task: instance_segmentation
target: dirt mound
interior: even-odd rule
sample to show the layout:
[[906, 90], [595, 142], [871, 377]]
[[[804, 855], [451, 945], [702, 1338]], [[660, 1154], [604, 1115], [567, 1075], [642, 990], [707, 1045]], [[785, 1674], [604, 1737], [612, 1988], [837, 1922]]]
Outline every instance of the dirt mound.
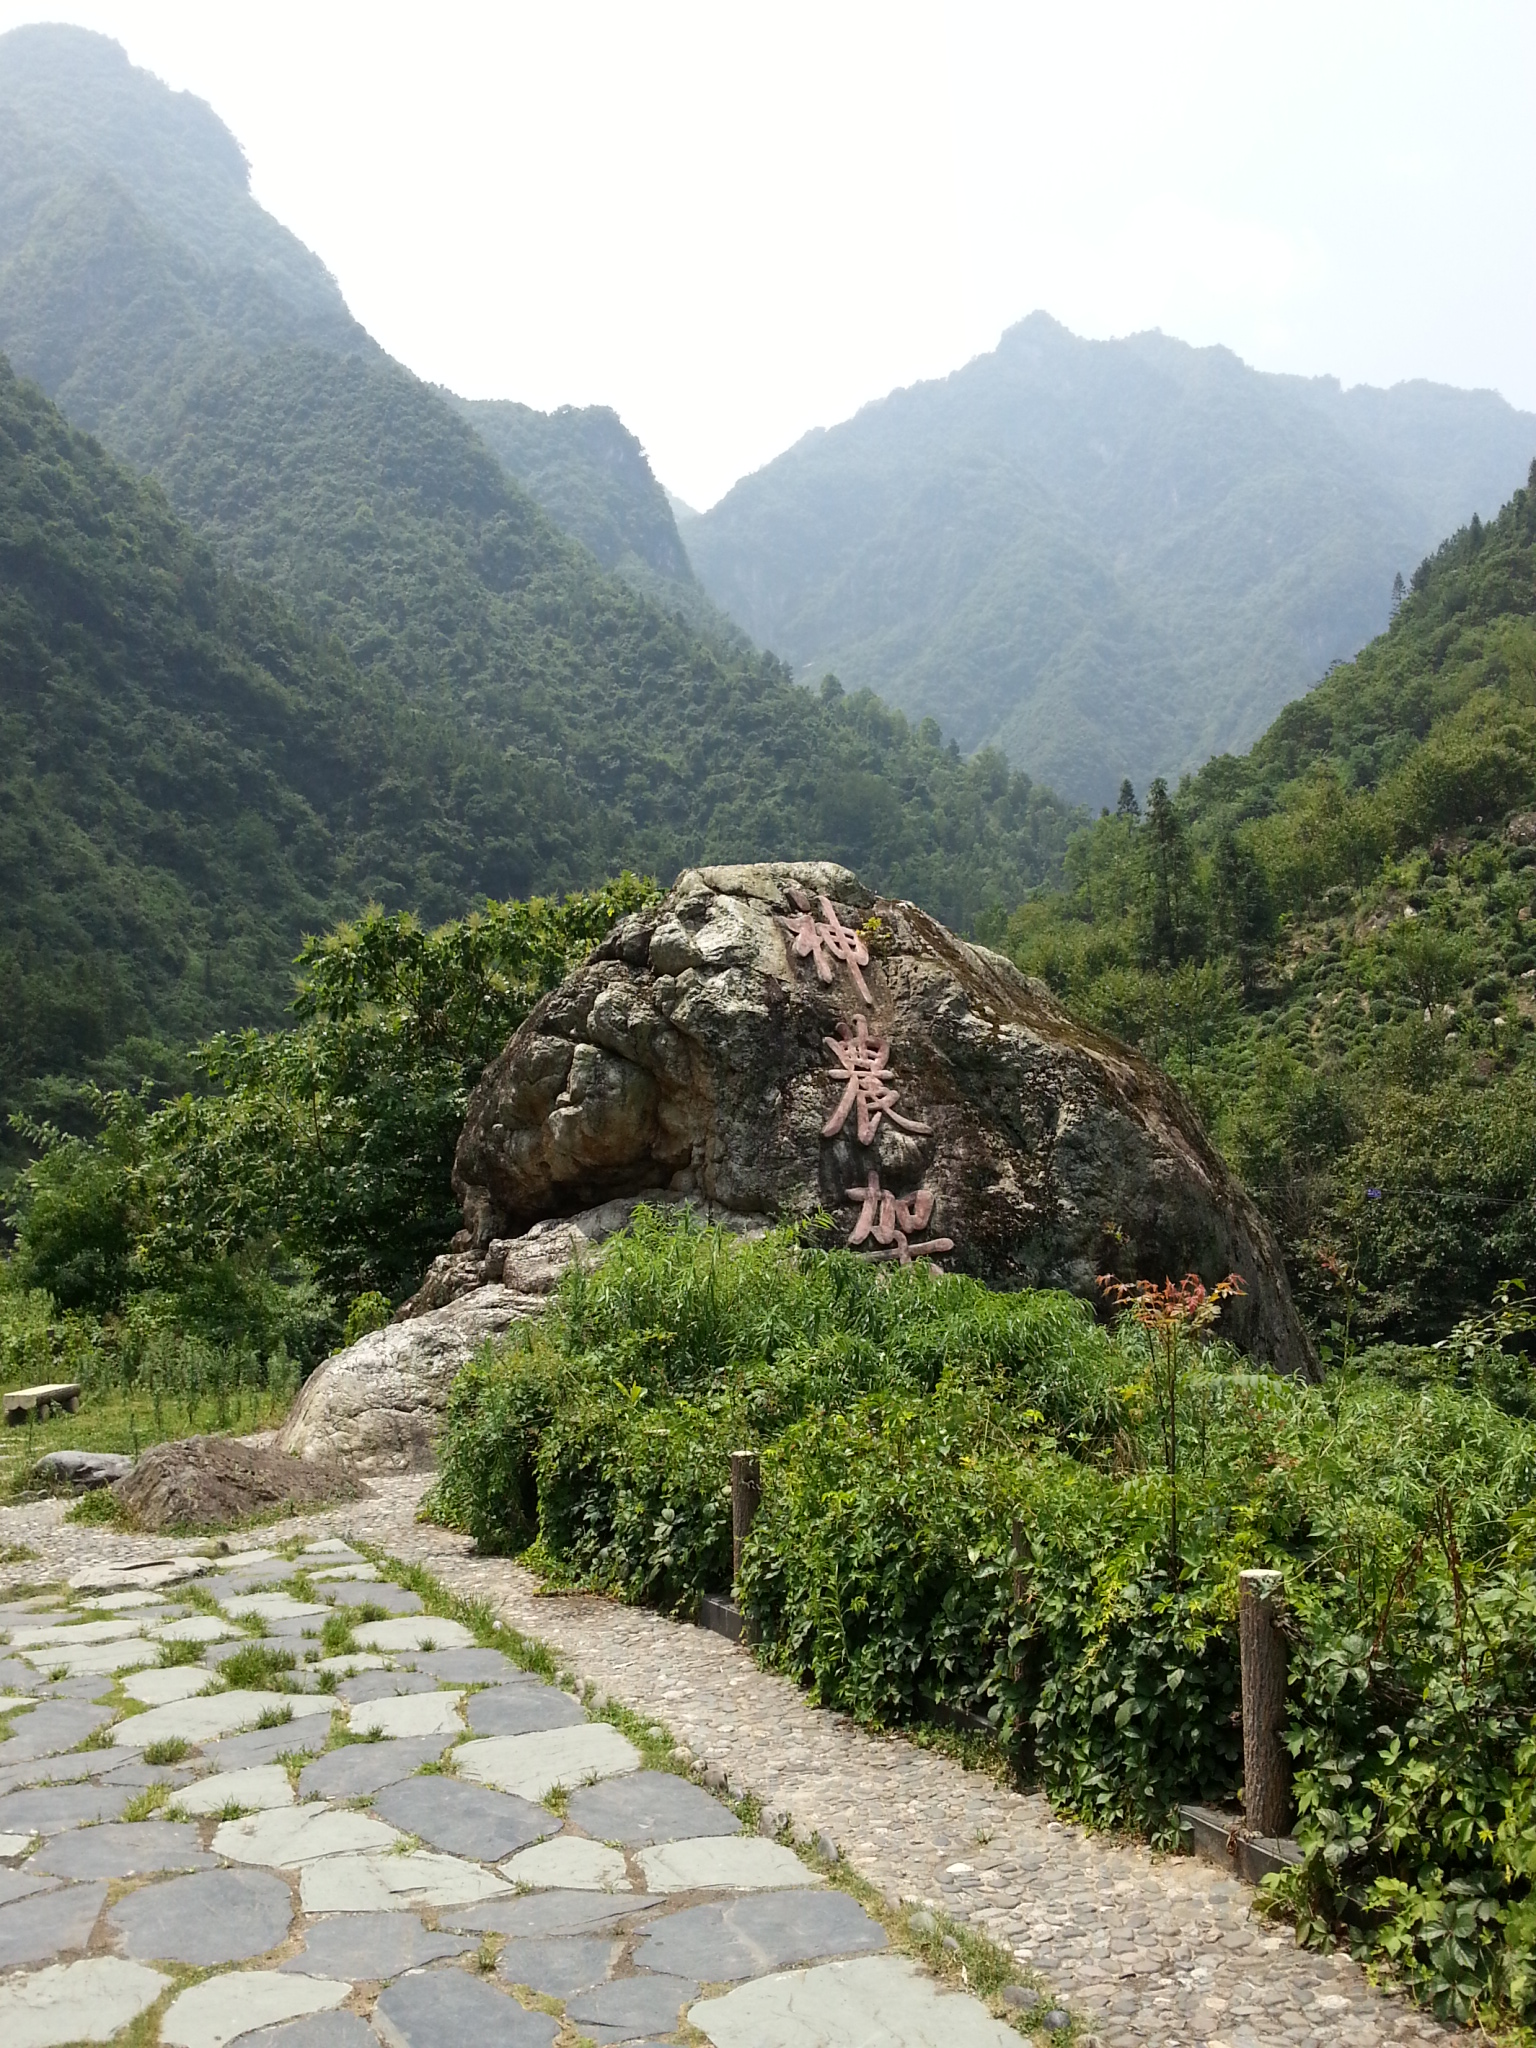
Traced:
[[220, 1528], [286, 1509], [296, 1512], [367, 1497], [369, 1487], [341, 1464], [323, 1460], [302, 1460], [226, 1437], [205, 1436], [157, 1445], [143, 1454], [131, 1473], [112, 1488], [122, 1514], [133, 1526], [150, 1531], [178, 1528]]

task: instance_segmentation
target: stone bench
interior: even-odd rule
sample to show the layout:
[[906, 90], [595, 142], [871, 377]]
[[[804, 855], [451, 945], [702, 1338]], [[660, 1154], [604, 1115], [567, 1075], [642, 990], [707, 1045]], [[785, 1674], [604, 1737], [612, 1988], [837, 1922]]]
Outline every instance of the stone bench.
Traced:
[[7, 1392], [3, 1396], [5, 1424], [12, 1426], [21, 1424], [30, 1419], [43, 1420], [56, 1410], [74, 1414], [78, 1411], [82, 1390], [80, 1382], [46, 1384]]

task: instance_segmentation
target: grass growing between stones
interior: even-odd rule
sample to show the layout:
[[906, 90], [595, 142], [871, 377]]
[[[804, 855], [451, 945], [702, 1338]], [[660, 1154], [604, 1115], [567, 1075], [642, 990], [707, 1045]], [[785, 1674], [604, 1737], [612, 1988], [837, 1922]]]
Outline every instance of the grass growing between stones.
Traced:
[[145, 1788], [126, 1806], [118, 1817], [120, 1822], [127, 1823], [147, 1820], [164, 1808], [170, 1800], [173, 1788], [168, 1782], [159, 1781]]
[[296, 1658], [291, 1651], [274, 1647], [265, 1641], [256, 1641], [238, 1650], [219, 1664], [218, 1675], [227, 1689], [274, 1690], [292, 1690]]
[[142, 1756], [143, 1762], [151, 1767], [179, 1764], [190, 1754], [191, 1745], [180, 1737], [169, 1737], [149, 1744], [143, 1749]]
[[479, 1647], [499, 1650], [514, 1664], [558, 1685], [568, 1680], [548, 1646], [500, 1620], [487, 1602], [466, 1599], [449, 1591], [426, 1568], [397, 1558], [363, 1542], [354, 1546], [391, 1581], [420, 1595], [425, 1613], [460, 1622], [474, 1634]]

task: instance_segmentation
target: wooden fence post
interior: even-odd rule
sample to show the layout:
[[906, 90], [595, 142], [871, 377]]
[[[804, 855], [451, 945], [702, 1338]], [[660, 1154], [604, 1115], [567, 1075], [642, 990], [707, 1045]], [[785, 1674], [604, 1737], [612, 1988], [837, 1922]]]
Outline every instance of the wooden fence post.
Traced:
[[761, 1470], [759, 1453], [751, 1451], [735, 1451], [730, 1454], [733, 1548], [733, 1583], [740, 1575], [744, 1545], [761, 1501]]
[[1289, 1756], [1280, 1737], [1285, 1715], [1287, 1646], [1279, 1624], [1283, 1603], [1283, 1574], [1273, 1570], [1243, 1570], [1239, 1575], [1245, 1821], [1249, 1831], [1263, 1837], [1285, 1836], [1291, 1821]]

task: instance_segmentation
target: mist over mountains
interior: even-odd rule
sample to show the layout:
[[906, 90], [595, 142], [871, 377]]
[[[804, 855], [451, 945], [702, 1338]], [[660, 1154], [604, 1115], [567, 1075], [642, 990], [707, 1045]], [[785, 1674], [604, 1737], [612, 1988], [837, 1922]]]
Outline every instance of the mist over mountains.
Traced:
[[846, 686], [872, 688], [914, 717], [937, 716], [966, 750], [989, 744], [1074, 799], [1112, 803], [1121, 778], [1193, 770], [1213, 754], [1244, 747], [1336, 660], [1349, 658], [1388, 622], [1393, 582], [1475, 511], [1490, 517], [1523, 479], [1536, 448], [1536, 420], [1492, 394], [1414, 383], [1383, 391], [1252, 371], [1224, 348], [1195, 349], [1155, 333], [1112, 342], [1083, 341], [1040, 312], [1008, 331], [997, 349], [946, 378], [895, 392], [838, 426], [810, 434], [682, 528], [704, 589], [747, 630], [810, 679], [834, 670]]

